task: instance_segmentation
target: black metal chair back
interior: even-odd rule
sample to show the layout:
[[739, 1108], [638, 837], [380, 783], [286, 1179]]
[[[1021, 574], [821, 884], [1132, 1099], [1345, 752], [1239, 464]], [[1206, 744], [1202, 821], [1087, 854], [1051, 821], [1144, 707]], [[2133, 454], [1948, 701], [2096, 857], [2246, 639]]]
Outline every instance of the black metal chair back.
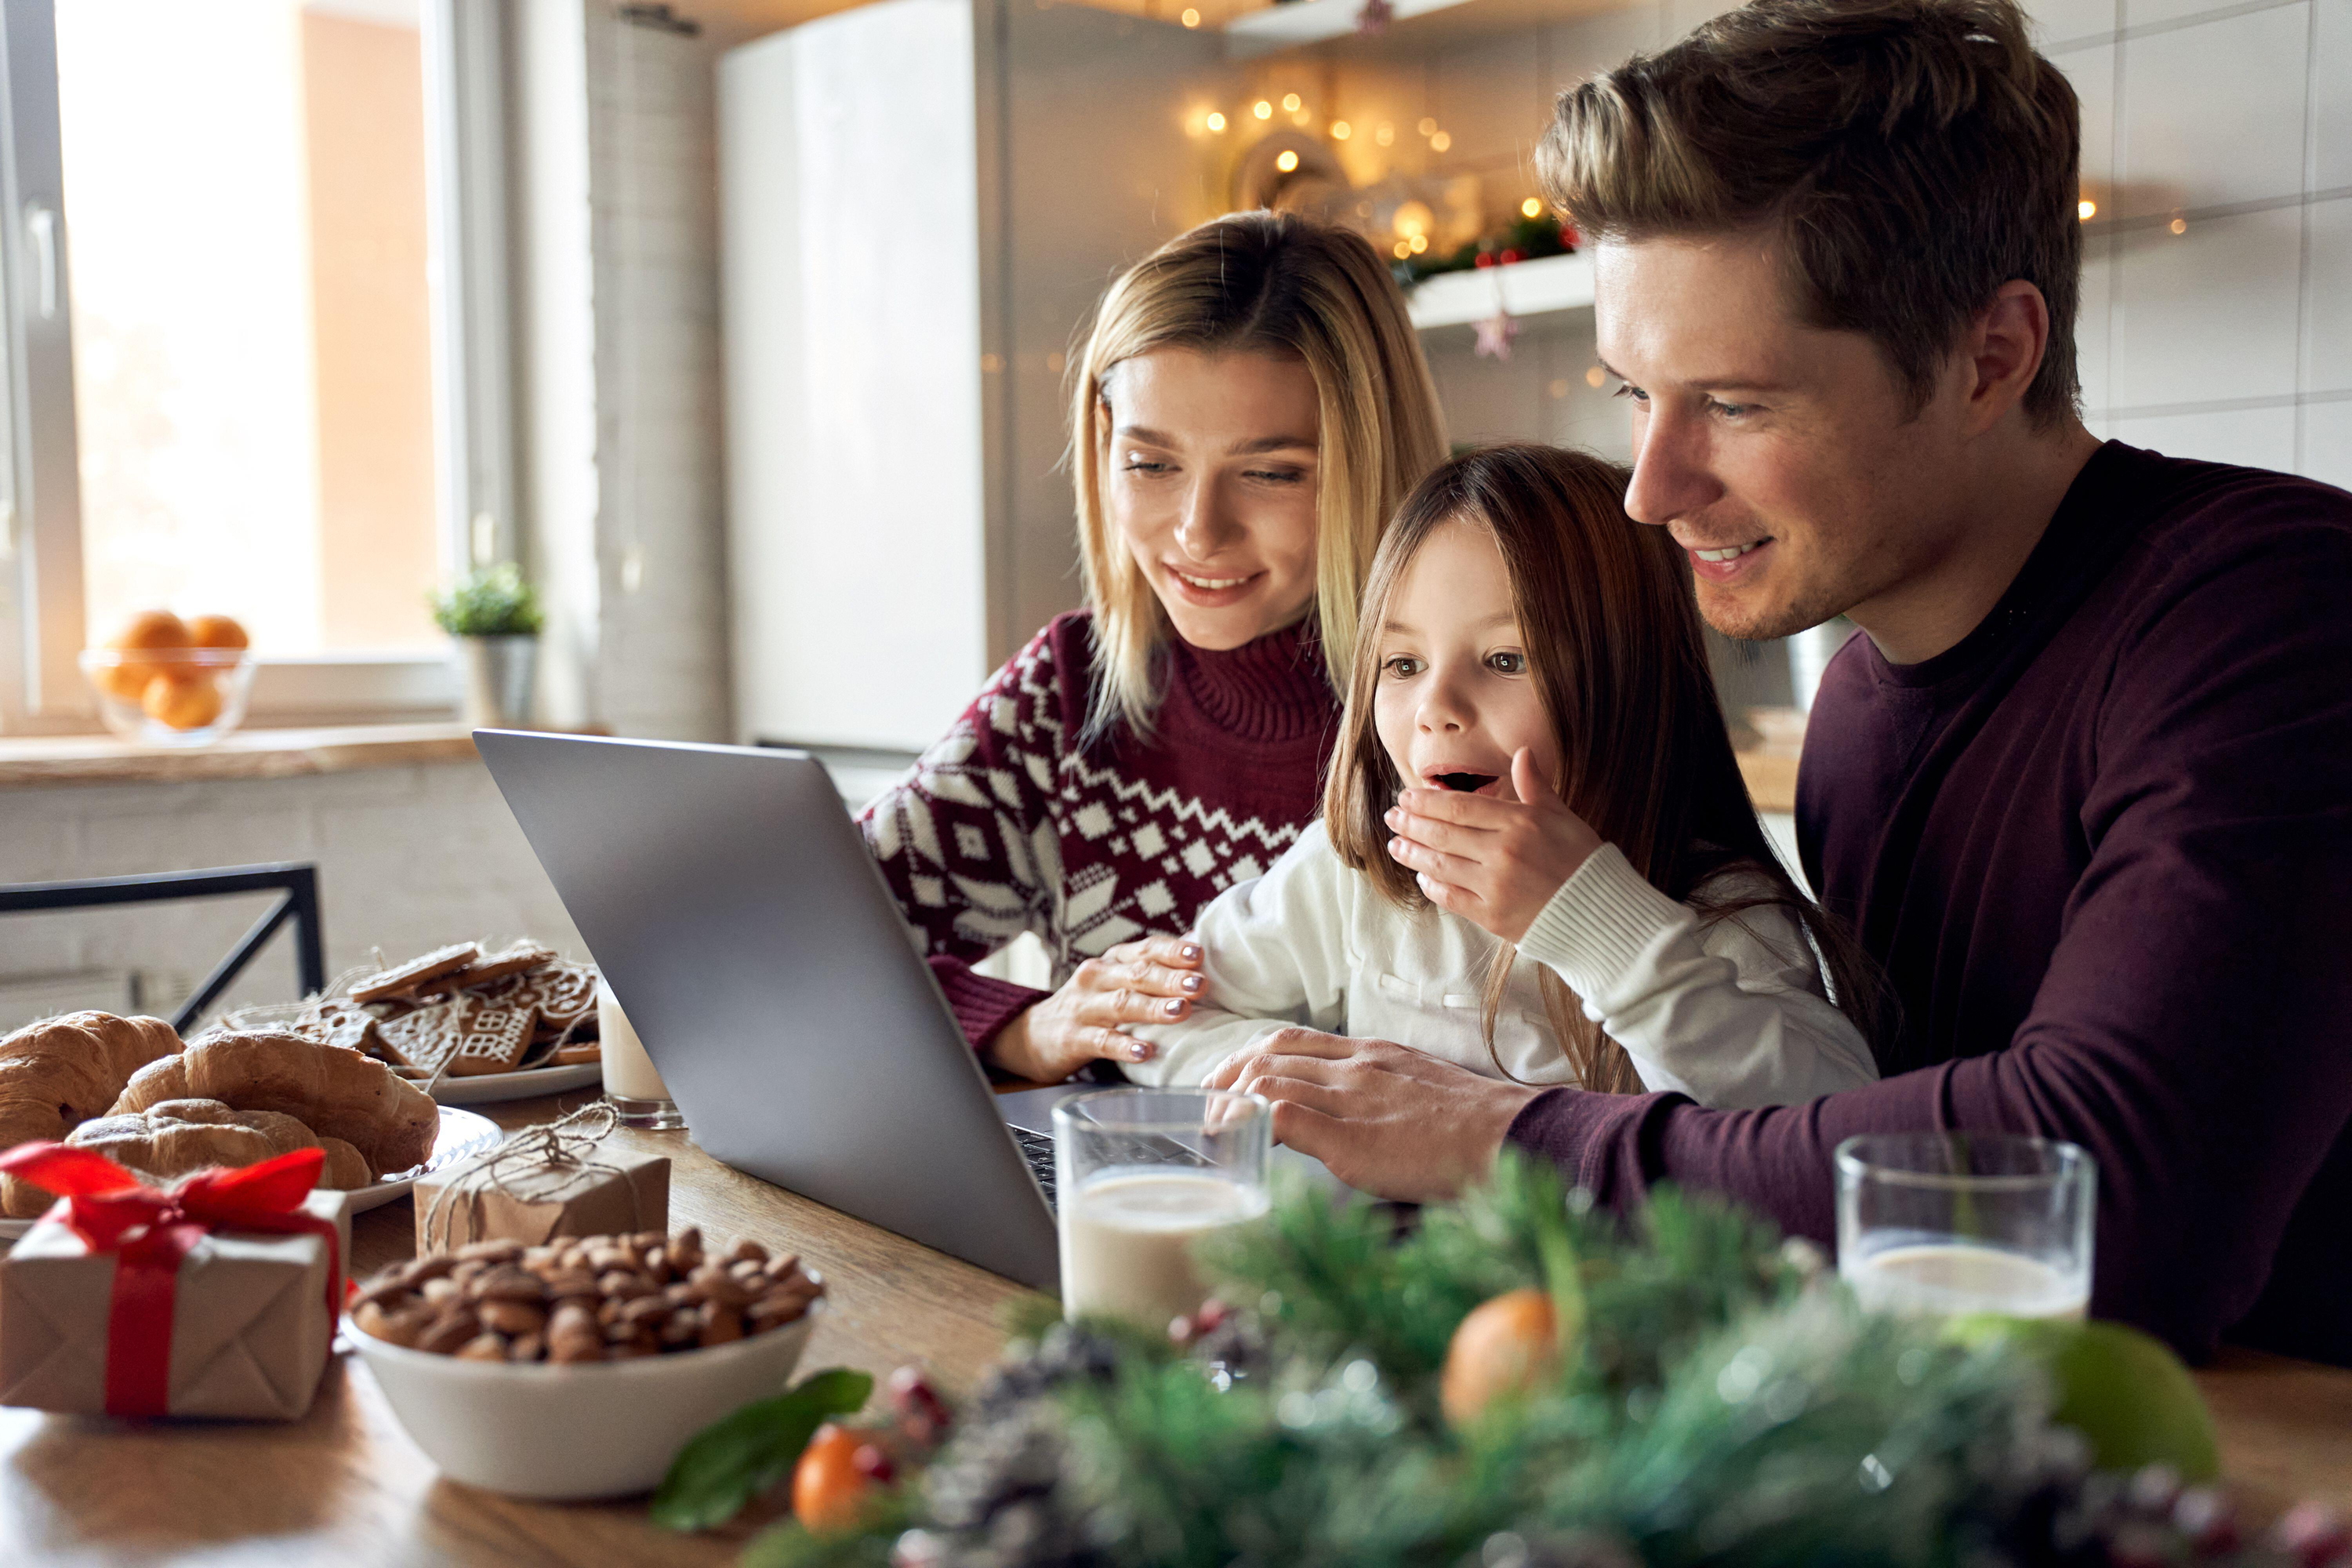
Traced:
[[72, 881], [0, 886], [0, 915], [216, 897], [277, 889], [283, 894], [196, 988], [170, 1021], [184, 1035], [235, 980], [280, 927], [291, 920], [301, 994], [308, 996], [324, 989], [323, 937], [314, 864], [279, 863]]

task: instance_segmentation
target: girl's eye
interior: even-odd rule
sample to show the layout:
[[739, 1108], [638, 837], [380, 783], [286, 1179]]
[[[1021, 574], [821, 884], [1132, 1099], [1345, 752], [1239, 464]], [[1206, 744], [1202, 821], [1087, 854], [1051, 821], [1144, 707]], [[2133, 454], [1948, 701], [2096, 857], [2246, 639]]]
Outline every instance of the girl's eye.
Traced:
[[1381, 668], [1383, 673], [1396, 679], [1408, 679], [1419, 671], [1420, 662], [1412, 657], [1400, 655], [1388, 658], [1382, 661]]
[[1517, 652], [1497, 652], [1489, 656], [1487, 661], [1488, 666], [1498, 673], [1507, 676], [1517, 676], [1527, 671], [1527, 659], [1524, 654]]
[[1617, 398], [1632, 400], [1638, 403], [1646, 404], [1649, 400], [1648, 394], [1641, 389], [1626, 383], [1621, 383], [1612, 395]]

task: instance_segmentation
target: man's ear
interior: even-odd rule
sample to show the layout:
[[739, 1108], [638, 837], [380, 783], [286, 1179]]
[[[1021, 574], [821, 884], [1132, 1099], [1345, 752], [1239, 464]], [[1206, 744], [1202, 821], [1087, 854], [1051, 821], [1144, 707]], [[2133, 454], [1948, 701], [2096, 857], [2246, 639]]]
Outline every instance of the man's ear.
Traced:
[[1977, 316], [1965, 335], [1963, 350], [1969, 367], [1966, 423], [1968, 435], [1981, 435], [2022, 401], [2039, 372], [2048, 342], [2050, 320], [2047, 303], [2037, 286], [2019, 279], [2001, 285], [1993, 301]]

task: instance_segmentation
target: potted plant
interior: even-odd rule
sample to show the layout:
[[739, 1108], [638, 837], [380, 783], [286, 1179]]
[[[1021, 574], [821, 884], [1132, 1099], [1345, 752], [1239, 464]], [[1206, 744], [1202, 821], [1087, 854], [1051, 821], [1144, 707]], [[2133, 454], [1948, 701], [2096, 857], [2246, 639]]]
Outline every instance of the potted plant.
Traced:
[[436, 625], [457, 640], [465, 671], [465, 720], [475, 727], [499, 727], [527, 723], [533, 687], [537, 637], [544, 619], [536, 592], [511, 561], [474, 571], [453, 589], [432, 595], [431, 605]]

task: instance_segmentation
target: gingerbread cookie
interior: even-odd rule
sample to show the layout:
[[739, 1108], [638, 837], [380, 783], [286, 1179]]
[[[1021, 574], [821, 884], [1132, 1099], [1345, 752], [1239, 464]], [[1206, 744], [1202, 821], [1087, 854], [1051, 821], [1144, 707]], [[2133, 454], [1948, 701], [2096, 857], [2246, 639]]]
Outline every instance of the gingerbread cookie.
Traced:
[[383, 1055], [395, 1065], [428, 1076], [437, 1073], [457, 1048], [462, 1032], [461, 1012], [477, 1005], [467, 998], [454, 998], [410, 1011], [378, 1023], [378, 1032], [384, 1047]]
[[481, 954], [478, 943], [468, 942], [437, 949], [394, 967], [382, 971], [365, 982], [352, 987], [351, 1001], [363, 1005], [417, 992], [434, 981], [471, 966]]
[[532, 1008], [537, 1012], [541, 1035], [550, 1037], [569, 1032], [575, 1036], [593, 1026], [596, 1015], [597, 972], [593, 966], [558, 962], [481, 993], [486, 1001], [499, 1007]]
[[449, 976], [444, 984], [452, 990], [481, 990], [502, 981], [533, 973], [555, 962], [557, 955], [553, 950], [525, 941], [496, 953], [483, 954], [465, 969]]
[[530, 1007], [499, 1007], [476, 1004], [463, 1012], [457, 1047], [449, 1059], [448, 1073], [454, 1077], [481, 1076], [515, 1070], [534, 1037], [537, 1017]]

